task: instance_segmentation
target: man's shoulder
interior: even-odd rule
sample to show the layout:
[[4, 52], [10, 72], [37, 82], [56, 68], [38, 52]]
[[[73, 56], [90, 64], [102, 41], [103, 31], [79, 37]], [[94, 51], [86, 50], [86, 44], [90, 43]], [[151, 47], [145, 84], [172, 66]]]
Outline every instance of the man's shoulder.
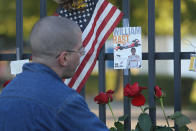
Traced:
[[59, 108], [64, 107], [71, 106], [69, 105], [73, 106], [71, 105], [83, 106], [87, 106], [83, 97], [78, 93], [74, 90], [70, 88], [71, 89], [67, 89], [66, 94], [65, 94], [61, 97], [63, 98], [61, 104], [60, 106], [59, 104]]
[[[39, 92], [33, 92], [24, 94], [18, 93], [13, 90], [7, 91], [1, 94], [0, 97], [0, 104], [2, 105], [0, 110], [6, 107], [6, 108], [10, 108], [10, 110], [15, 110], [15, 108], [22, 107], [20, 108], [27, 109], [26, 111], [30, 110], [34, 108], [41, 108], [39, 109], [44, 110], [47, 112], [53, 112], [55, 115], [63, 106], [63, 108], [67, 108], [68, 106], [77, 104], [78, 105], [83, 105], [83, 101], [81, 96], [75, 91], [67, 87], [63, 90], [54, 90], [48, 91], [46, 90], [44, 94], [43, 91], [44, 90], [39, 90]], [[10, 93], [10, 91], [12, 92], [16, 92], [14, 93]]]
[[[90, 111], [86, 103], [82, 97], [78, 93], [77, 95], [73, 95], [65, 100], [65, 102], [58, 108], [57, 115], [58, 117], [57, 121], [61, 123], [61, 122], [65, 122], [61, 125], [67, 126], [65, 127], [69, 130], [80, 130], [85, 131], [89, 130], [100, 131], [108, 131], [107, 127], [99, 120], [95, 114]], [[75, 126], [72, 126], [73, 125]]]
[[23, 79], [19, 78], [14, 79], [6, 88], [2, 91], [1, 98], [7, 99], [7, 98], [11, 99], [20, 98], [21, 100], [23, 99], [28, 101], [29, 100], [33, 101], [36, 103], [42, 103], [48, 106], [49, 107], [56, 108], [64, 103], [65, 100], [71, 98], [78, 95], [78, 93], [74, 90], [65, 85], [64, 83], [58, 80], [49, 79], [51, 78], [47, 77], [45, 80], [35, 79], [28, 78], [22, 77], [26, 80], [23, 83]]
[[[43, 94], [39, 96], [39, 100], [39, 101], [44, 103], [48, 105], [49, 106], [53, 107], [57, 109], [58, 108], [63, 104], [70, 102], [71, 100], [75, 100], [80, 99], [79, 96], [79, 94], [74, 90], [70, 88], [64, 84], [63, 83], [61, 84], [51, 85], [44, 89], [40, 90], [40, 94]], [[36, 100], [36, 98], [37, 93], [34, 97]], [[37, 94], [39, 95], [39, 93]]]

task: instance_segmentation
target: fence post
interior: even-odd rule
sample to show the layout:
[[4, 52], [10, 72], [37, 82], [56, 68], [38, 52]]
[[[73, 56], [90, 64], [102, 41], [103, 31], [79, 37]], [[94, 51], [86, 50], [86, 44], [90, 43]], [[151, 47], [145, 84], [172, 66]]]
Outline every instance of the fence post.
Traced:
[[46, 16], [47, 16], [47, 1], [45, 0], [40, 0], [40, 18], [42, 18]]
[[[180, 19], [181, 21], [180, 14], [180, 8], [181, 8], [180, 4], [181, 4], [180, 0], [174, 0], [173, 3], [173, 9], [174, 15], [173, 19], [174, 23], [173, 22], [174, 31], [173, 29], [174, 35], [173, 33], [174, 37], [174, 112], [179, 111], [181, 111], [181, 96], [180, 98], [181, 90], [181, 60], [180, 56], [181, 48], [181, 34]], [[178, 131], [178, 129], [176, 125], [175, 126], [175, 130]]]
[[[100, 51], [100, 53], [98, 58], [99, 62], [98, 61], [99, 76], [98, 74], [99, 78], [98, 76], [99, 80], [99, 92], [105, 92], [105, 62], [104, 58], [105, 54], [105, 44]], [[99, 104], [99, 116], [100, 120], [104, 122], [105, 124], [106, 122], [106, 108], [105, 104]]]
[[153, 126], [157, 125], [156, 124], [156, 113], [154, 93], [155, 81], [155, 49], [155, 0], [148, 0], [148, 45], [149, 59], [148, 63], [149, 85], [149, 108], [150, 106], [149, 112], [152, 122]]
[[[128, 97], [124, 96], [124, 115], [125, 115], [129, 116], [124, 120], [124, 127], [126, 131], [130, 131], [131, 129], [131, 116], [130, 109], [131, 111], [130, 101]], [[130, 4], [129, 0], [123, 0], [122, 5], [122, 9], [124, 14], [123, 19], [123, 27], [129, 27], [130, 13]], [[128, 69], [124, 69], [123, 72], [123, 84], [125, 88], [125, 85], [129, 83], [130, 74], [130, 70]]]
[[16, 0], [16, 59], [18, 60], [22, 59], [23, 49], [23, 0]]
[[[130, 131], [131, 129], [131, 115], [130, 110], [131, 112], [130, 99], [126, 96], [124, 96], [124, 115], [127, 115], [127, 117], [124, 121], [124, 127], [126, 131]], [[125, 69], [124, 71], [123, 69], [123, 82], [124, 88], [126, 84], [129, 83], [130, 72], [129, 69]]]

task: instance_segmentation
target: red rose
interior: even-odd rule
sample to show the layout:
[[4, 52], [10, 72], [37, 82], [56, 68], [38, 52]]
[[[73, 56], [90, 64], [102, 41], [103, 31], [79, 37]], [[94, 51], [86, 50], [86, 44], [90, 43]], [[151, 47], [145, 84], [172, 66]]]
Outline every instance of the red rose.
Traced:
[[145, 89], [147, 89], [147, 87], [145, 87], [139, 86], [139, 88], [140, 92]]
[[112, 101], [113, 100], [112, 95], [114, 92], [115, 91], [109, 90], [105, 93], [104, 92], [100, 92], [94, 99], [95, 102], [97, 102], [97, 104], [107, 104], [107, 103]]
[[163, 93], [162, 94], [161, 88], [158, 87], [160, 86], [155, 86], [155, 96], [158, 98], [162, 97]]
[[131, 101], [132, 105], [135, 106], [140, 106], [144, 105], [146, 100], [145, 101], [145, 97], [141, 94], [139, 94], [135, 96], [134, 97]]
[[108, 94], [113, 94], [115, 92], [113, 90], [109, 90], [105, 93]]
[[125, 88], [124, 89], [124, 95], [129, 97], [133, 97], [137, 95], [144, 89], [146, 89], [146, 87], [143, 87], [139, 86], [138, 82], [135, 82], [133, 85], [127, 84]]
[[138, 94], [140, 91], [138, 83], [137, 82], [132, 85], [128, 84], [127, 84], [124, 90], [124, 95], [130, 97], [132, 97]]
[[132, 97], [131, 94], [131, 90], [129, 88], [130, 85], [128, 83], [124, 89], [124, 96], [131, 97]]
[[95, 103], [97, 100], [97, 104], [107, 104], [109, 102], [108, 95], [107, 97], [106, 93], [100, 92], [99, 95], [97, 95], [94, 99]]
[[114, 91], [112, 90], [108, 90], [106, 93], [107, 97], [108, 95], [109, 101], [113, 101], [112, 93], [113, 95]]
[[4, 82], [3, 87], [5, 88], [11, 81], [12, 80], [6, 80], [8, 81]]

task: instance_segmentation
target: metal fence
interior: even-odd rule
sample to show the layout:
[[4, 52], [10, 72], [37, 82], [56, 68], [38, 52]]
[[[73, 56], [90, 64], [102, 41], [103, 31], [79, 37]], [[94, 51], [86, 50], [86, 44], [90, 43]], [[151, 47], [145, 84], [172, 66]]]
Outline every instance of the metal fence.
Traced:
[[[148, 72], [149, 80], [148, 78], [149, 86], [148, 84], [149, 90], [149, 107], [155, 107], [154, 93], [155, 79], [156, 79], [155, 72], [156, 65], [155, 62], [157, 60], [173, 60], [174, 62], [174, 104], [174, 112], [181, 111], [181, 94], [180, 96], [181, 90], [181, 59], [190, 59], [190, 54], [194, 52], [181, 52], [181, 29], [180, 24], [181, 16], [180, 18], [181, 0], [173, 0], [173, 35], [174, 39], [173, 43], [174, 48], [174, 52], [155, 52], [155, 0], [148, 0], [148, 52], [142, 54], [142, 60], [148, 60]], [[16, 0], [16, 54], [0, 54], [0, 61], [7, 61], [23, 59], [30, 58], [31, 54], [24, 54], [23, 51], [23, 0]], [[98, 68], [99, 66], [99, 92], [105, 91], [105, 60], [113, 60], [113, 53], [105, 53], [105, 47], [103, 47], [101, 51], [98, 59], [99, 63]], [[129, 99], [126, 97], [124, 97], [124, 114], [129, 115], [124, 122], [126, 131], [131, 131], [131, 122], [130, 120], [131, 116], [130, 112], [131, 108]], [[129, 26], [130, 15], [129, 14], [130, 5], [129, 0], [123, 0], [122, 8], [124, 13], [123, 26]], [[46, 8], [47, 4], [47, 0], [40, 0], [40, 19], [48, 14]], [[99, 105], [99, 118], [104, 122], [106, 122], [106, 107], [103, 105]], [[131, 79], [131, 72], [127, 69], [123, 71], [123, 82], [125, 86]], [[156, 108], [150, 108], [149, 113], [153, 123], [153, 125], [156, 125]], [[177, 127], [174, 129], [177, 131]]]

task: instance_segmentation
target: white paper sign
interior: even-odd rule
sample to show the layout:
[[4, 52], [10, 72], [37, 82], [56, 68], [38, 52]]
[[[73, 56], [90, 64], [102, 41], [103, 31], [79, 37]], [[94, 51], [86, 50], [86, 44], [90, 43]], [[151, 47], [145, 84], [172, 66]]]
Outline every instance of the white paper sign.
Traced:
[[22, 68], [24, 64], [29, 62], [29, 59], [27, 59], [23, 60], [11, 61], [10, 66], [11, 70], [11, 74], [15, 75], [21, 73], [22, 72]]
[[196, 72], [196, 54], [191, 54], [190, 59], [190, 63], [189, 70], [192, 71]]
[[115, 28], [113, 34], [114, 53], [114, 69], [122, 69], [137, 68], [141, 68], [142, 60], [142, 51], [141, 32], [141, 27], [123, 27], [119, 28]]

